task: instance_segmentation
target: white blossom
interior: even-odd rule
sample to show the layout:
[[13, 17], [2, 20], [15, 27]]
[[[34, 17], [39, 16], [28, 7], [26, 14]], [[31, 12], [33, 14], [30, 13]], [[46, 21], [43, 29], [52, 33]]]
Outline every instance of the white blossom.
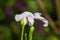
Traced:
[[23, 18], [24, 18], [28, 19], [29, 23], [30, 26], [34, 24], [34, 18], [33, 20], [34, 16], [31, 12], [26, 12], [28, 11], [24, 12], [21, 14], [19, 14], [15, 15], [15, 20], [18, 22], [19, 21]]
[[21, 14], [19, 14], [15, 15], [15, 19], [17, 22], [21, 20], [23, 18], [29, 19], [28, 20], [30, 26], [34, 24], [34, 19], [40, 20], [44, 22], [46, 24], [42, 25], [46, 27], [48, 26], [48, 20], [41, 16], [41, 13], [37, 12], [33, 14], [30, 12], [26, 11]]

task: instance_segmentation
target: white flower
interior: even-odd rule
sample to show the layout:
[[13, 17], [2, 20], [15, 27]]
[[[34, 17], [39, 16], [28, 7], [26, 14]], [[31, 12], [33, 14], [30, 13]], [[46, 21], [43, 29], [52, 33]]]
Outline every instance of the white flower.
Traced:
[[30, 26], [34, 24], [34, 18], [33, 20], [34, 16], [31, 12], [26, 12], [28, 11], [24, 12], [21, 14], [19, 14], [15, 15], [15, 19], [17, 22], [22, 20], [22, 18], [24, 18], [28, 19], [29, 23]]
[[15, 15], [15, 20], [18, 21], [19, 21], [23, 18], [29, 19], [28, 20], [30, 26], [34, 24], [34, 19], [37, 19], [42, 21], [46, 24], [42, 25], [46, 27], [48, 26], [48, 20], [47, 20], [43, 17], [40, 15], [42, 14], [37, 12], [33, 14], [31, 12], [26, 11], [26, 12], [21, 13], [23, 14], [19, 14]]

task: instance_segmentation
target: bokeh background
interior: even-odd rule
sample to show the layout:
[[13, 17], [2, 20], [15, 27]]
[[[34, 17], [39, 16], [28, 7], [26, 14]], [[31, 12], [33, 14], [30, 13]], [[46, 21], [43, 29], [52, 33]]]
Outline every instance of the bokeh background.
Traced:
[[[42, 13], [42, 16], [46, 18], [49, 22], [49, 23], [48, 27], [43, 27], [43, 23], [44, 24], [42, 21], [36, 20], [34, 24], [35, 30], [33, 34], [33, 39], [31, 40], [60, 40], [60, 1], [58, 0], [0, 0], [0, 40], [20, 40], [21, 32], [21, 26], [20, 22], [17, 23], [14, 18], [16, 14], [20, 14], [25, 11], [28, 11], [34, 13], [34, 12], [38, 12]], [[29, 30], [28, 23], [25, 28], [25, 32], [27, 32], [27, 35], [29, 32]], [[27, 36], [28, 38], [28, 34]], [[25, 39], [24, 38], [24, 40], [25, 40]]]

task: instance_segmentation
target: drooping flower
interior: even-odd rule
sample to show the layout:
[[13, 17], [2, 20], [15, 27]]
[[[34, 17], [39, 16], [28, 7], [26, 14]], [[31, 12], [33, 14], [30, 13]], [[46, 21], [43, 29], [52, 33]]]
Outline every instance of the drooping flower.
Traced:
[[34, 24], [34, 19], [40, 20], [44, 22], [46, 24], [42, 25], [46, 27], [48, 26], [48, 20], [47, 20], [43, 17], [40, 15], [42, 14], [37, 12], [33, 14], [30, 12], [26, 11], [21, 14], [19, 14], [15, 15], [15, 20], [18, 21], [19, 21], [23, 18], [29, 19], [28, 20], [30, 26]]

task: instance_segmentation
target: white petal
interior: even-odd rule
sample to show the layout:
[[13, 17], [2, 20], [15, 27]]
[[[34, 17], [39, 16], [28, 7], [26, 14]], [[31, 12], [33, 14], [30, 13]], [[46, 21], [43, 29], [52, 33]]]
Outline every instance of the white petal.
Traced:
[[22, 18], [23, 17], [19, 14], [17, 14], [16, 16], [15, 14], [15, 19], [16, 21], [20, 21]]
[[48, 26], [48, 22], [45, 18], [44, 20], [42, 20], [45, 24], [42, 26], [47, 27]]
[[34, 19], [36, 19], [41, 20], [46, 19], [42, 17], [40, 12], [40, 14], [38, 13], [34, 13]]
[[48, 20], [46, 20], [43, 16], [42, 18], [41, 13], [34, 13], [35, 18], [34, 16], [34, 18], [42, 21], [46, 24], [42, 25], [45, 27], [49, 26], [48, 25]]
[[34, 19], [32, 17], [28, 17], [29, 24], [31, 27], [34, 23]]
[[37, 13], [34, 13], [35, 18], [40, 18], [41, 14], [42, 13], [35, 12]]
[[29, 16], [34, 17], [34, 15], [30, 12], [26, 11], [21, 14], [23, 17], [28, 17]]
[[42, 26], [47, 27], [48, 25], [48, 20], [43, 17], [40, 16], [39, 20], [40, 20], [44, 22], [44, 25]]
[[47, 27], [48, 25], [48, 20], [47, 20], [44, 18], [40, 16], [40, 18], [34, 18], [40, 20], [44, 22], [44, 25], [42, 26]]
[[44, 25], [42, 26], [47, 27], [48, 25], [48, 20], [44, 19], [46, 18], [41, 17], [38, 19], [44, 22]]
[[20, 21], [22, 18], [26, 17], [26, 18], [30, 16], [33, 17], [35, 16], [30, 12], [26, 11], [20, 14], [15, 15], [15, 19], [16, 21]]

